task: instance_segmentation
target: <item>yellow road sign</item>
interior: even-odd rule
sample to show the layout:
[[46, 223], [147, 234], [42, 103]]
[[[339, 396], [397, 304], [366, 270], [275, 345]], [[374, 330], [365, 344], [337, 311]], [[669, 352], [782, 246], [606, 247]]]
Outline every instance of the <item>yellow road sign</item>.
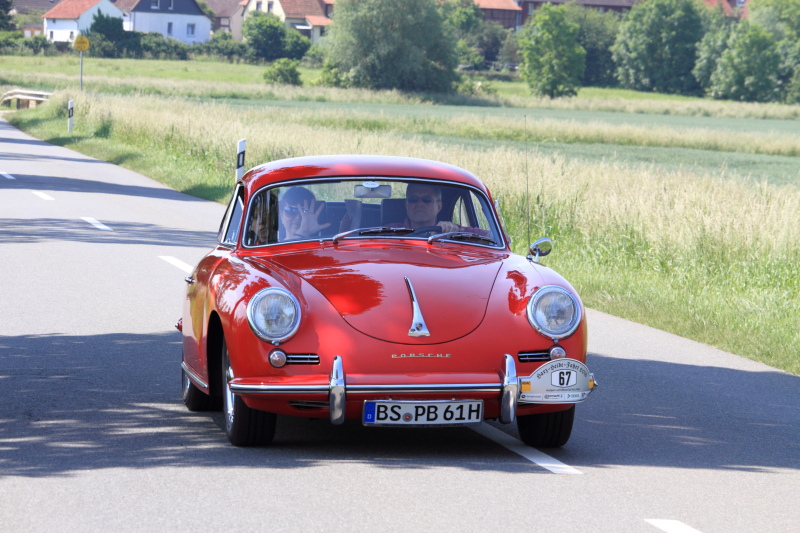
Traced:
[[90, 44], [88, 38], [82, 35], [78, 35], [74, 41], [73, 45], [75, 49], [81, 52], [88, 50]]

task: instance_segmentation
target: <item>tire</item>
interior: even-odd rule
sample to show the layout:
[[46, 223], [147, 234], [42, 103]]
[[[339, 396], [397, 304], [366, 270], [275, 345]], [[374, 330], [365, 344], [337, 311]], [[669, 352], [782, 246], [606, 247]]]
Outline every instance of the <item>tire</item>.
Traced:
[[568, 410], [558, 412], [517, 416], [517, 426], [522, 441], [532, 447], [554, 448], [564, 446], [570, 438], [574, 420], [575, 407], [573, 404]]
[[257, 446], [270, 444], [274, 437], [277, 417], [274, 413], [270, 413], [249, 408], [240, 397], [232, 393], [228, 384], [228, 375], [232, 375], [226, 341], [223, 338], [222, 347], [222, 370], [221, 374], [223, 398], [223, 412], [225, 419], [225, 429], [226, 435], [231, 443], [236, 446]]
[[189, 411], [210, 411], [215, 409], [219, 402], [215, 402], [215, 398], [205, 393], [196, 387], [189, 378], [185, 370], [182, 368], [182, 398], [185, 405]]

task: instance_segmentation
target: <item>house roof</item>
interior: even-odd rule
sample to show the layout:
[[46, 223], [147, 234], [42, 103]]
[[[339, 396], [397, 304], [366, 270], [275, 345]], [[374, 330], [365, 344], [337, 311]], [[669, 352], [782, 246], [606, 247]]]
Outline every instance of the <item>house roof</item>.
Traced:
[[513, 11], [521, 11], [521, 8], [512, 0], [474, 0], [480, 9], [502, 10]]
[[[579, 5], [601, 7], [608, 7], [629, 8], [638, 3], [640, 3], [644, 0], [546, 0], [550, 3], [557, 4], [562, 4], [574, 2]], [[540, 0], [535, 1], [540, 2]]]
[[18, 13], [25, 14], [34, 11], [41, 11], [46, 12], [54, 7], [62, 0], [13, 0], [13, 4], [12, 8]]
[[54, 19], [77, 19], [89, 9], [102, 1], [103, 0], [62, 0], [60, 3], [48, 11], [43, 16], [43, 18]]
[[332, 21], [330, 18], [321, 16], [308, 15], [305, 18], [311, 26], [326, 26], [332, 23]]
[[279, 0], [285, 14], [286, 18], [306, 18], [309, 16], [317, 16], [324, 17], [324, 11], [319, 0]]
[[238, 12], [241, 8], [242, 0], [206, 0], [206, 3], [213, 12], [219, 17], [228, 17]]
[[125, 12], [130, 12], [139, 4], [140, 0], [116, 0], [115, 5], [121, 10]]

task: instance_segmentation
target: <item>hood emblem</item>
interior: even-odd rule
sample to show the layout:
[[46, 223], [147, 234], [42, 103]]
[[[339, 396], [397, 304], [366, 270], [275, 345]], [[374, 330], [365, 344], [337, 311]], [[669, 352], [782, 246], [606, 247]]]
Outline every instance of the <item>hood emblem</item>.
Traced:
[[408, 334], [411, 337], [425, 337], [430, 335], [419, 307], [415, 293], [411, 283], [408, 277], [404, 277], [405, 281], [407, 285], [412, 304], [412, 308], [413, 314], [411, 327]]

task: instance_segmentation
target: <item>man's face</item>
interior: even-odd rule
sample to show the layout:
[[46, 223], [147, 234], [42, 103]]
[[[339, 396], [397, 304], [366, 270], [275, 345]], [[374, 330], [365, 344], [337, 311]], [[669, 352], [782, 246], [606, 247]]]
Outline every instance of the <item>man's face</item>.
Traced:
[[433, 187], [422, 185], [412, 185], [407, 188], [406, 203], [407, 216], [414, 230], [422, 227], [435, 225], [437, 216], [442, 207], [442, 203]]

